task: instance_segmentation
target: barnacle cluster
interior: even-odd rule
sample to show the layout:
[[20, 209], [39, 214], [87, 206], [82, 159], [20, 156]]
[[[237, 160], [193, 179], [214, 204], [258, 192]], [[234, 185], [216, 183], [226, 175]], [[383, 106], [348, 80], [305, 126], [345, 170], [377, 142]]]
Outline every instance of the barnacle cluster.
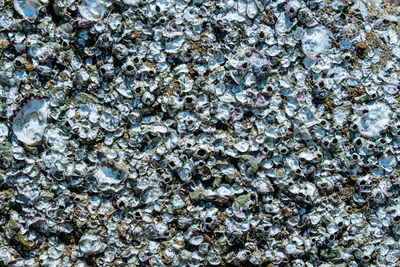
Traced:
[[358, 266], [397, 266], [400, 259], [400, 181], [399, 177], [400, 137], [399, 77], [400, 73], [400, 13], [399, 0], [146, 0], [0, 0], [0, 266]]

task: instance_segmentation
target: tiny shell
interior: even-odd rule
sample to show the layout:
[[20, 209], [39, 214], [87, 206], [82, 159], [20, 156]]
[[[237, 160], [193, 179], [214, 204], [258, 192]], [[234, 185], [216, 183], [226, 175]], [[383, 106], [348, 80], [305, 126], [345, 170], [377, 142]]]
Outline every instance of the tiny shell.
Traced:
[[359, 132], [363, 135], [369, 137], [377, 137], [380, 135], [381, 131], [387, 128], [389, 124], [391, 117], [391, 112], [389, 106], [383, 103], [374, 103], [366, 105], [367, 110], [366, 114], [359, 117], [356, 122], [357, 123]]
[[123, 0], [123, 3], [127, 5], [135, 6], [139, 5], [144, 1], [142, 0]]
[[32, 97], [27, 103], [22, 105], [22, 108], [18, 111], [16, 115], [12, 120], [12, 129], [18, 140], [30, 146], [38, 145], [41, 141], [47, 124], [47, 117], [49, 112], [47, 103], [46, 99], [43, 99]]
[[106, 245], [105, 243], [101, 242], [99, 237], [94, 235], [88, 234], [84, 234], [79, 241], [79, 248], [84, 254], [89, 255], [101, 253], [105, 249]]
[[24, 17], [35, 17], [38, 10], [40, 6], [40, 2], [36, 0], [14, 0], [14, 7], [17, 12]]
[[320, 55], [320, 54], [324, 54], [329, 50], [330, 46], [330, 42], [329, 31], [323, 26], [316, 26], [316, 27], [305, 30], [305, 31], [302, 38], [302, 47], [304, 54], [312, 58], [314, 58]]
[[110, 189], [116, 191], [120, 190], [119, 184], [125, 179], [126, 175], [126, 173], [111, 166], [105, 165], [107, 164], [103, 164], [99, 166], [94, 174], [94, 176], [96, 179], [100, 190], [108, 190]]
[[102, 0], [83, 0], [81, 4], [79, 6], [79, 11], [82, 17], [86, 19], [91, 21], [95, 21], [100, 19], [104, 16], [107, 11], [107, 10]]

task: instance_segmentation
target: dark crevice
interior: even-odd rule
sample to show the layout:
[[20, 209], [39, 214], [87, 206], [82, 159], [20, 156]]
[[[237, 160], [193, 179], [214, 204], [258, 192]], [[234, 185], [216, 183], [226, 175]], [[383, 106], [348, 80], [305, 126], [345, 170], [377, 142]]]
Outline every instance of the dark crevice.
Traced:
[[61, 24], [64, 20], [62, 17], [57, 15], [54, 10], [53, 5], [55, 5], [57, 4], [53, 2], [56, 1], [57, 0], [52, 1], [51, 0], [46, 9], [48, 15], [49, 13], [53, 21], [57, 26]]

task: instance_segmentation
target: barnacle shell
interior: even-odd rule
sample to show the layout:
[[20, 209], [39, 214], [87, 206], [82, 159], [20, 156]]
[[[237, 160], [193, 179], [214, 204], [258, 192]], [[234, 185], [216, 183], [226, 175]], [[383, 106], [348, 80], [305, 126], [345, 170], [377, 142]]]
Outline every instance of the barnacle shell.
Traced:
[[47, 125], [47, 117], [49, 112], [48, 107], [47, 99], [34, 96], [31, 97], [24, 99], [24, 101], [16, 112], [17, 112], [15, 116], [11, 119], [12, 129], [13, 133], [16, 135], [17, 139], [27, 145], [32, 146], [39, 144], [41, 142], [45, 129]]
[[297, 16], [297, 13], [301, 5], [301, 3], [299, 1], [295, 0], [290, 0], [285, 6], [285, 15], [290, 18]]
[[304, 54], [312, 58], [316, 57], [327, 52], [330, 47], [330, 42], [329, 31], [323, 26], [318, 26], [308, 29], [306, 29], [303, 35], [302, 40], [302, 47]]
[[39, 1], [35, 0], [14, 0], [14, 7], [17, 12], [24, 17], [35, 17], [38, 10], [41, 5]]
[[0, 266], [281, 266], [396, 266], [400, 258], [400, 175], [400, 111], [399, 78], [400, 71], [399, 6], [395, 0], [194, 0], [53, 0], [0, 0]]
[[79, 6], [79, 11], [82, 17], [86, 19], [91, 21], [95, 21], [100, 19], [104, 16], [107, 11], [107, 10], [102, 0], [83, 0]]
[[132, 6], [136, 6], [142, 3], [144, 1], [142, 0], [123, 0], [124, 4], [130, 5]]
[[106, 163], [102, 163], [98, 165], [93, 175], [94, 176], [97, 182], [98, 188], [103, 191], [110, 190], [118, 191], [121, 190], [121, 183], [123, 182], [127, 175], [127, 173], [123, 170], [113, 165], [115, 164]]
[[97, 254], [102, 252], [106, 248], [106, 244], [102, 243], [99, 237], [93, 234], [88, 233], [84, 235], [83, 235], [79, 241], [79, 248], [81, 252], [87, 255]]
[[391, 117], [391, 112], [390, 108], [386, 104], [382, 103], [371, 103], [366, 106], [368, 112], [364, 115], [359, 116], [356, 122], [358, 126], [359, 132], [363, 135], [369, 137], [378, 137], [382, 131], [388, 127]]

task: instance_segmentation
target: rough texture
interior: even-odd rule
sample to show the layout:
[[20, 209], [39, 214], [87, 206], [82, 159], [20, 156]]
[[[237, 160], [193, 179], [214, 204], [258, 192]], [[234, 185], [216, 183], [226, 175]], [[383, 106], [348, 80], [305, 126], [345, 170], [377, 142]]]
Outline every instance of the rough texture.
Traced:
[[286, 1], [282, 0], [80, 0], [0, 0], [0, 266], [279, 266], [397, 266], [400, 258], [399, 101], [400, 50], [399, 1], [347, 0]]

